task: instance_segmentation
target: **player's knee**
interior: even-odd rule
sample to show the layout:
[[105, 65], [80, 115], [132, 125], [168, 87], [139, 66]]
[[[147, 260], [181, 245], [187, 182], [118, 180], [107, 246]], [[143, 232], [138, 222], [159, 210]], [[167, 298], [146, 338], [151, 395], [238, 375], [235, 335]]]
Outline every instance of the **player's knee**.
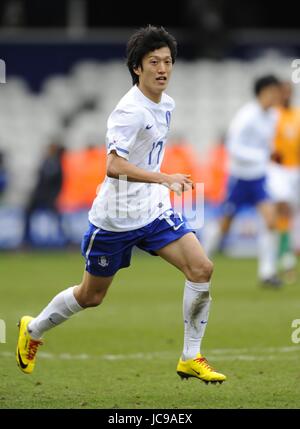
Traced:
[[81, 294], [79, 301], [80, 301], [79, 304], [84, 308], [96, 307], [100, 305], [104, 299], [105, 293], [101, 291], [102, 292], [97, 292], [86, 294]]
[[86, 302], [86, 306], [89, 307], [96, 307], [100, 305], [102, 303], [104, 296], [103, 294], [95, 294], [90, 297], [89, 298]]
[[208, 281], [210, 280], [213, 273], [214, 266], [212, 261], [208, 259], [207, 258], [203, 264], [202, 270], [203, 272], [203, 276], [205, 280], [203, 281]]
[[208, 259], [204, 259], [206, 260], [203, 260], [198, 264], [194, 266], [189, 267], [186, 274], [187, 277], [190, 281], [199, 283], [204, 282], [208, 282], [211, 278], [213, 271], [213, 262]]

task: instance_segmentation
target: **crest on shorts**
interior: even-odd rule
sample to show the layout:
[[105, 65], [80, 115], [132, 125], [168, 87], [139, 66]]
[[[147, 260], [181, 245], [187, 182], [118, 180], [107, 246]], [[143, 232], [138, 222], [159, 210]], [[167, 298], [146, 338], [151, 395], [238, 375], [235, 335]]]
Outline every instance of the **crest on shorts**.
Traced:
[[100, 256], [98, 259], [98, 263], [101, 267], [105, 267], [109, 265], [109, 261], [107, 257], [105, 256]]

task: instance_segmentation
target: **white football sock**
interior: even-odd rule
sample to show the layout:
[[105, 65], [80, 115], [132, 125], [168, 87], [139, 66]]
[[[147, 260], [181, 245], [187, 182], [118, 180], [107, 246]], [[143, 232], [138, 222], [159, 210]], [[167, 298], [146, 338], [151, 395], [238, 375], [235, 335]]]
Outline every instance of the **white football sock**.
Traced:
[[74, 296], [73, 289], [74, 291], [75, 285], [61, 292], [53, 298], [51, 302], [44, 308], [40, 314], [29, 323], [28, 327], [28, 331], [33, 339], [40, 339], [44, 332], [60, 324], [71, 317], [74, 314], [84, 309], [78, 304], [78, 303]]
[[186, 280], [185, 284], [183, 304], [184, 328], [184, 346], [182, 356], [182, 360], [187, 360], [195, 357], [200, 352], [201, 344], [207, 324], [211, 299], [209, 292], [209, 283], [196, 283]]
[[222, 233], [220, 225], [218, 221], [212, 221], [207, 224], [206, 224], [204, 229], [203, 230], [203, 243], [202, 243], [205, 250], [207, 256], [210, 258], [217, 252], [220, 246], [222, 238]]
[[273, 231], [263, 226], [259, 232], [258, 243], [258, 275], [261, 280], [264, 280], [276, 275], [277, 269], [277, 259], [278, 239], [278, 235], [276, 231]]

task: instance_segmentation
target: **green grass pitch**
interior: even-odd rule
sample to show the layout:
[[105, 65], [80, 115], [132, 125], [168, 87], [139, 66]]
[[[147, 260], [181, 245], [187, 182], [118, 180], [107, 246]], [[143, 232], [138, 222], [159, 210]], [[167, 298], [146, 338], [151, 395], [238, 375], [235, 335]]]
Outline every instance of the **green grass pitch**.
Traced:
[[22, 314], [36, 315], [57, 292], [81, 281], [83, 260], [79, 253], [38, 253], [1, 253], [0, 260], [1, 295], [0, 300], [0, 318], [6, 323], [6, 343], [0, 343], [0, 408], [191, 408], [300, 408], [300, 345], [292, 342], [292, 321], [300, 318], [300, 283], [289, 285], [279, 290], [267, 290], [259, 288], [256, 282], [256, 261], [248, 259], [234, 260], [219, 255], [216, 259], [211, 291], [213, 299], [209, 321], [202, 349], [211, 364], [229, 377], [223, 385], [207, 385], [196, 379], [182, 380], [176, 375], [176, 364], [181, 352], [183, 331], [182, 310], [183, 275], [161, 259], [143, 254], [135, 254], [130, 268], [119, 272], [104, 302], [99, 308], [86, 310], [64, 324], [50, 331], [45, 337], [45, 344], [40, 350], [33, 375], [25, 375], [17, 368], [14, 355], [17, 336], [17, 321]]

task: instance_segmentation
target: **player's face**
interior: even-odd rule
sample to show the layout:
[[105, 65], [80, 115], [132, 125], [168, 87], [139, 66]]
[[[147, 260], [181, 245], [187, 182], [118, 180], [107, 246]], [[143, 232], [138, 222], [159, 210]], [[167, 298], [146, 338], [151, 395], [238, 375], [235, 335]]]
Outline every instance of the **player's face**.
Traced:
[[142, 61], [142, 66], [138, 67], [135, 71], [139, 77], [139, 82], [138, 86], [144, 94], [154, 101], [160, 101], [161, 94], [167, 86], [171, 75], [172, 69], [172, 59], [170, 49], [167, 47], [162, 47], [146, 54]]
[[266, 107], [271, 107], [277, 105], [280, 101], [280, 86], [278, 85], [269, 85], [265, 90], [264, 98]]
[[281, 86], [281, 101], [283, 105], [289, 105], [292, 95], [292, 85], [289, 83], [291, 82], [283, 82]]

